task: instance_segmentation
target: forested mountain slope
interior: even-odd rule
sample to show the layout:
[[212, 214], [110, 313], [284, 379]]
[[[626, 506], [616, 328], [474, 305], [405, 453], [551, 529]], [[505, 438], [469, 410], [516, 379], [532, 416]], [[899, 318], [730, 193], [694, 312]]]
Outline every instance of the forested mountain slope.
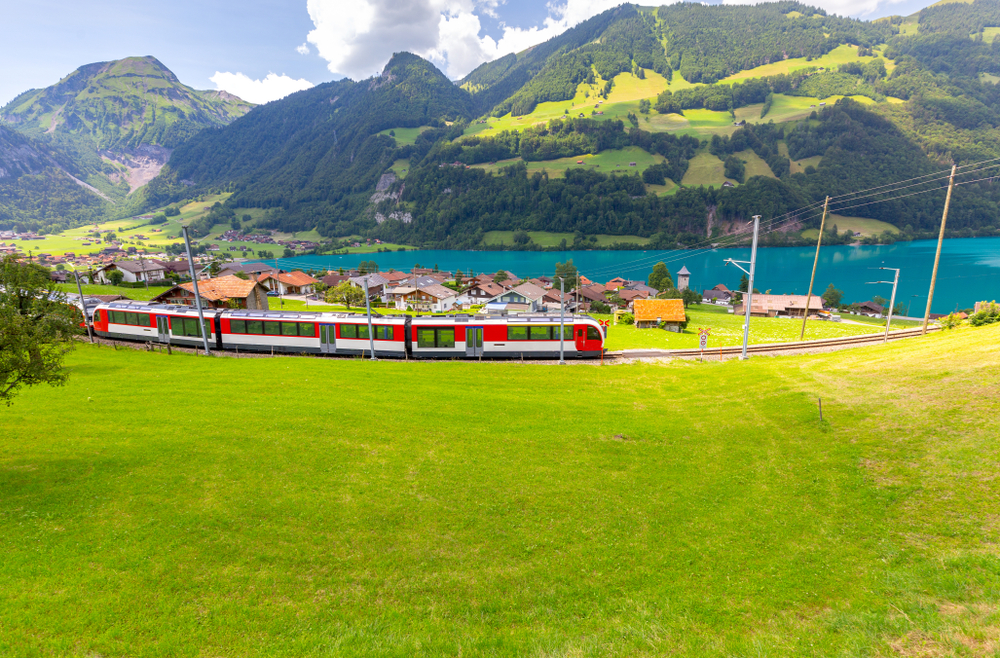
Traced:
[[[204, 128], [225, 125], [248, 111], [251, 105], [225, 92], [195, 90], [181, 83], [171, 71], [153, 57], [133, 57], [115, 61], [90, 64], [81, 67], [51, 87], [25, 92], [0, 109], [0, 123], [30, 138], [59, 161], [64, 170], [101, 192], [100, 204], [110, 204], [105, 213], [124, 212], [139, 205], [126, 197], [155, 176], [169, 158], [171, 150]], [[0, 225], [15, 223], [32, 228], [51, 228], [52, 217], [40, 209], [49, 207], [51, 197], [61, 195], [61, 182], [48, 191], [42, 186], [4, 190], [3, 195], [18, 199], [17, 209], [0, 214]], [[74, 223], [90, 217], [70, 209], [60, 223]]]

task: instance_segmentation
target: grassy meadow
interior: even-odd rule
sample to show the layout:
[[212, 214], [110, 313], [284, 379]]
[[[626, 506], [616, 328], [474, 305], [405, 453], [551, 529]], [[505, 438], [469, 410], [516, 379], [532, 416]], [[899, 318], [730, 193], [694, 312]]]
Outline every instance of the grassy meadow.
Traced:
[[[877, 236], [888, 230], [891, 234], [901, 232], [895, 225], [879, 220], [868, 218], [846, 216], [830, 213], [826, 220], [827, 230], [836, 225], [838, 233], [842, 233], [846, 230], [860, 232], [862, 236]], [[804, 230], [801, 235], [807, 239], [815, 239], [818, 235], [818, 228]]]
[[1000, 616], [997, 515], [1000, 401], [1000, 325], [826, 355], [752, 359], [748, 362], [554, 366], [511, 363], [420, 363], [194, 357], [81, 346], [67, 360], [72, 373], [66, 387], [28, 389], [3, 411], [4, 439], [0, 446], [0, 652], [5, 655], [116, 656], [890, 656], [993, 655]]
[[[545, 161], [534, 161], [526, 162], [528, 173], [543, 172], [554, 178], [564, 176], [566, 171], [571, 168], [588, 168], [597, 170], [603, 173], [640, 173], [650, 166], [665, 162], [664, 156], [651, 154], [638, 147], [630, 146], [623, 149], [607, 149], [595, 155], [588, 154]], [[495, 172], [502, 168], [522, 161], [519, 157], [490, 164], [480, 164], [473, 167]], [[634, 162], [635, 166], [630, 165]]]

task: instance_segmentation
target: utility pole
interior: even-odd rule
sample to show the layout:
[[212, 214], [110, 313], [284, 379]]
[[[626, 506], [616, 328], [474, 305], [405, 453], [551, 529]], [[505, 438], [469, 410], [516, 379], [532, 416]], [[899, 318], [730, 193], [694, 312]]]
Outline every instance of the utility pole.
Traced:
[[148, 275], [145, 269], [144, 260], [142, 255], [140, 252], [139, 256], [139, 260], [141, 269], [141, 274], [143, 278], [145, 284], [145, 288], [147, 291], [149, 287], [148, 282]]
[[373, 361], [377, 360], [375, 355], [373, 329], [371, 313], [370, 302], [368, 279], [370, 275], [366, 274], [364, 277], [364, 286], [368, 327], [371, 355], [369, 359]]
[[890, 328], [899, 277], [899, 268], [894, 268], [880, 267], [879, 270], [891, 270], [895, 272], [894, 281], [886, 281], [866, 282], [869, 284], [893, 284], [893, 289], [889, 306], [889, 311], [887, 315], [886, 326], [883, 343], [887, 343], [888, 335]]
[[87, 311], [80, 281], [79, 272], [74, 269], [75, 278], [77, 284], [79, 297], [85, 325], [86, 325], [89, 339], [91, 343], [95, 343], [90, 319], [87, 314]]
[[564, 279], [560, 279], [560, 354], [559, 365], [565, 365], [564, 354], [564, 347], [565, 305]]
[[804, 336], [809, 310], [814, 282], [825, 224], [825, 220], [827, 216], [828, 206], [830, 197], [827, 196], [824, 203], [823, 211], [817, 244], [812, 273], [808, 290], [806, 303], [804, 313], [802, 328], [800, 336], [800, 340], [804, 340]]
[[945, 230], [954, 183], [954, 179], [957, 167], [953, 164], [949, 180], [949, 185], [946, 197], [936, 253], [930, 286], [921, 335], [926, 335], [936, 281]]
[[199, 320], [199, 332], [203, 339], [204, 352], [206, 356], [210, 354], [208, 341], [208, 337], [205, 330], [205, 324], [204, 315], [199, 293], [197, 275], [194, 267], [187, 226], [183, 226], [182, 229], [186, 250], [190, 274], [192, 278], [193, 288]]
[[[749, 324], [751, 313], [752, 298], [754, 287], [754, 279], [760, 215], [753, 215], [754, 227], [751, 257], [751, 261], [738, 261], [731, 259], [725, 259], [726, 264], [732, 264], [736, 266], [747, 274], [749, 278], [748, 283], [748, 289], [744, 299], [745, 311], [745, 321], [743, 327], [743, 336], [741, 360], [747, 360], [747, 351], [749, 328]], [[749, 270], [742, 267], [742, 264], [749, 264]]]

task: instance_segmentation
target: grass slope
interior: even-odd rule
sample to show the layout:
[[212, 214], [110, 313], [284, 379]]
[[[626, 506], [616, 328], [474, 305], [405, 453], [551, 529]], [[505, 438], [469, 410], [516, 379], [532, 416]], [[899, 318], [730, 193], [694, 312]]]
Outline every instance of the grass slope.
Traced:
[[[720, 363], [604, 367], [210, 358], [81, 347], [68, 358], [73, 372], [66, 387], [29, 389], [4, 414], [5, 441], [0, 447], [0, 651], [7, 655], [434, 656], [448, 654], [506, 656], [989, 655], [997, 626], [1000, 576], [995, 557], [998, 443], [999, 325], [830, 355]], [[824, 423], [817, 419], [816, 397], [823, 397]]]
[[[861, 233], [862, 236], [880, 235], [884, 232], [899, 233], [899, 229], [892, 224], [879, 220], [868, 218], [844, 216], [831, 213], [827, 218], [827, 228], [837, 227], [837, 231], [842, 234], [846, 230]], [[802, 232], [802, 236], [808, 239], [815, 239], [818, 235], [818, 229], [809, 229]]]
[[[535, 172], [547, 172], [550, 177], [563, 177], [567, 169], [578, 167], [595, 169], [603, 173], [613, 172], [631, 174], [640, 173], [650, 166], [664, 162], [665, 158], [659, 155], [653, 155], [638, 147], [631, 146], [623, 149], [606, 150], [594, 155], [588, 154], [545, 161], [532, 161], [526, 163], [529, 175]], [[520, 158], [502, 160], [492, 164], [479, 164], [474, 167], [494, 172], [517, 162], [521, 162]], [[630, 165], [634, 162], [635, 166]]]

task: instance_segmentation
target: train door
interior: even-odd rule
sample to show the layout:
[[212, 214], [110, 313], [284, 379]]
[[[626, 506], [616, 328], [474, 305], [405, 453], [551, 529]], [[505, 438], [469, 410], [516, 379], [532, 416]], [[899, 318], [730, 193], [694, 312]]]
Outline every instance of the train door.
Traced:
[[320, 324], [320, 353], [329, 354], [335, 353], [336, 348], [335, 325], [326, 325]]
[[158, 339], [160, 343], [169, 343], [170, 341], [169, 327], [168, 318], [165, 316], [156, 316]]
[[586, 326], [579, 326], [579, 325], [574, 328], [575, 344], [576, 350], [581, 352], [585, 350], [586, 346]]
[[483, 327], [466, 327], [466, 355], [470, 357], [477, 357], [483, 355]]

